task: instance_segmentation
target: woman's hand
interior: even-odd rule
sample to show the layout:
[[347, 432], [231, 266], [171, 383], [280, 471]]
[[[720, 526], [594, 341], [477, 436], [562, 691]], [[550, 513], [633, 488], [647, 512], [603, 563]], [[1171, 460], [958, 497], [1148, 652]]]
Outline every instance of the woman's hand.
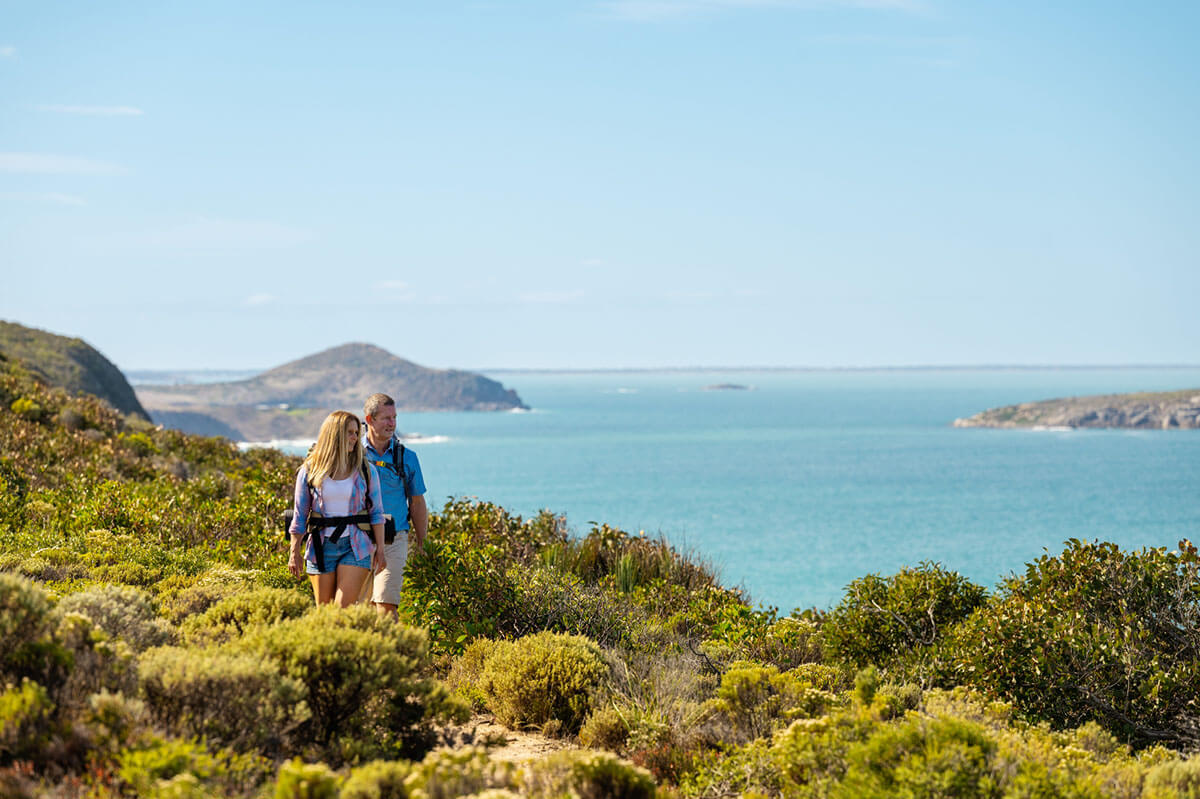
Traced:
[[382, 547], [376, 547], [372, 560], [373, 570], [376, 574], [387, 568], [386, 556]]
[[294, 536], [292, 540], [290, 551], [288, 567], [292, 575], [298, 579], [302, 577], [304, 573], [304, 566], [302, 540], [299, 536]]

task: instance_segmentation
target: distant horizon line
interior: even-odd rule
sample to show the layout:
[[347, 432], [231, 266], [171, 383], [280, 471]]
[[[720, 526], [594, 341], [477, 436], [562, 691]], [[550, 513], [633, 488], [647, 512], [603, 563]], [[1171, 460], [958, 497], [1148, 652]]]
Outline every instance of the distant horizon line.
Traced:
[[[700, 366], [612, 367], [447, 367], [444, 368], [478, 373], [527, 374], [705, 373], [734, 373], [773, 372], [778, 373], [813, 372], [941, 371], [953, 372], [968, 371], [1054, 371], [1188, 369], [1200, 369], [1200, 364], [952, 364], [848, 366]], [[228, 368], [216, 367], [194, 368], [139, 368], [122, 370], [126, 375], [145, 374], [200, 373], [233, 373], [260, 374], [276, 367], [258, 368]]]

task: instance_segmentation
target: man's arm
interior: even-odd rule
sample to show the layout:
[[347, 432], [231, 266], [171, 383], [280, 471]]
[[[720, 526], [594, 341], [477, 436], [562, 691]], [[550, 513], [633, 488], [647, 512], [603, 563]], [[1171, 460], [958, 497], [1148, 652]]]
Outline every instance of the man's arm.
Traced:
[[409, 509], [411, 516], [411, 526], [415, 539], [414, 543], [418, 549], [422, 548], [428, 531], [428, 511], [424, 495], [416, 495], [410, 498]]

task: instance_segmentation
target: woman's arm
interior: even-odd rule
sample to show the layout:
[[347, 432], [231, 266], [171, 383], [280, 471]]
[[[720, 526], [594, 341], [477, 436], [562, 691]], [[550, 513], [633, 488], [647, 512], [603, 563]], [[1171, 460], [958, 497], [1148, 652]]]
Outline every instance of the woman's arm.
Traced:
[[306, 468], [303, 464], [297, 474], [294, 492], [294, 512], [289, 530], [290, 540], [290, 547], [288, 567], [294, 577], [300, 578], [304, 575], [303, 552], [303, 535], [307, 525], [307, 520], [311, 507], [311, 499], [308, 489]]

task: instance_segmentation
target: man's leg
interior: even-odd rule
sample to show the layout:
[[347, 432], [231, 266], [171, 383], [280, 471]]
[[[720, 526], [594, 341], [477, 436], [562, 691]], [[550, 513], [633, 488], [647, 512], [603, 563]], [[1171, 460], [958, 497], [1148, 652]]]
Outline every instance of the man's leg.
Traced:
[[380, 615], [396, 614], [399, 602], [408, 550], [407, 531], [398, 531], [392, 544], [385, 546], [385, 552], [387, 567], [375, 576], [372, 601]]

